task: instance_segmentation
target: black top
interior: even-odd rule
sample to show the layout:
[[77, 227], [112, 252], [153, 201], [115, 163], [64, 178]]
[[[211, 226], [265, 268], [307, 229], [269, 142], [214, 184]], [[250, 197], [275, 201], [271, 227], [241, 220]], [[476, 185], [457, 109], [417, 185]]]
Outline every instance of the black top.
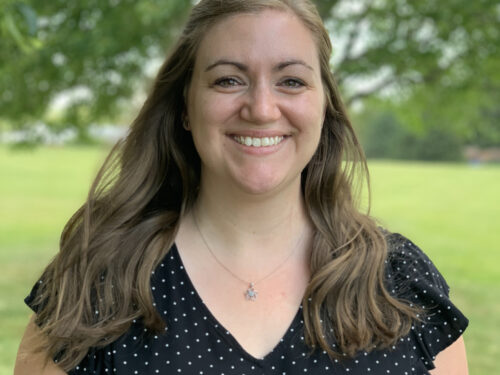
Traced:
[[[70, 374], [114, 374], [123, 375], [146, 374], [197, 374], [204, 375], [301, 374], [372, 375], [403, 374], [414, 375], [429, 374], [428, 370], [434, 368], [432, 361], [438, 353], [456, 340], [468, 326], [468, 321], [448, 298], [449, 289], [443, 277], [424, 253], [410, 241], [398, 235], [391, 235], [395, 243], [387, 261], [387, 287], [392, 294], [425, 308], [427, 312], [422, 322], [415, 323], [409, 334], [390, 349], [359, 353], [355, 358], [332, 362], [325, 352], [317, 351], [310, 355], [310, 349], [304, 344], [302, 306], [298, 311], [288, 330], [276, 347], [263, 358], [255, 358], [246, 352], [226, 329], [215, 318], [207, 308], [193, 286], [184, 268], [175, 244], [153, 273], [151, 284], [156, 308], [165, 320], [168, 328], [162, 335], [148, 335], [140, 321], [134, 321], [131, 327], [121, 338], [104, 348], [90, 350], [87, 356]], [[25, 300], [29, 306], [33, 298], [33, 292]]]

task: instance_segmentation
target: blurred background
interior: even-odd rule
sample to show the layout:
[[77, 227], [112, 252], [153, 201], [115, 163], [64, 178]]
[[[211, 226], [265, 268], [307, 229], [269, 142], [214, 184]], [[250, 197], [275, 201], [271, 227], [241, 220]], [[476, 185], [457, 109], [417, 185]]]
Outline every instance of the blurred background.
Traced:
[[[500, 203], [500, 2], [496, 0], [418, 0], [316, 0], [318, 7], [330, 32], [334, 48], [332, 67], [368, 158], [372, 185], [372, 214], [389, 230], [401, 232], [425, 250], [452, 286], [452, 299], [472, 321], [465, 335], [471, 374], [494, 374], [500, 366]], [[43, 268], [58, 250], [58, 237], [66, 221], [83, 202], [92, 179], [112, 144], [124, 134], [145, 99], [148, 88], [171, 45], [180, 32], [191, 5], [188, 0], [82, 0], [78, 1], [0, 0], [0, 263], [0, 375], [12, 373], [16, 350], [30, 313], [23, 300]]]

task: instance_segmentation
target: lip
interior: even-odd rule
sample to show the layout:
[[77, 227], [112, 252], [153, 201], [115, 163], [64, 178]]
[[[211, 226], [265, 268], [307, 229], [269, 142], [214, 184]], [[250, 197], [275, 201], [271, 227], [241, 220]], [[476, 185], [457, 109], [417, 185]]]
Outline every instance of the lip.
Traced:
[[290, 134], [285, 132], [273, 131], [241, 131], [237, 132], [227, 133], [227, 136], [231, 137], [235, 136], [239, 136], [257, 138], [271, 137], [282, 136], [286, 138], [291, 135]]
[[[270, 133], [266, 133], [262, 136], [248, 135], [249, 133], [233, 133], [227, 136], [234, 145], [240, 150], [250, 155], [255, 155], [260, 156], [267, 155], [275, 153], [281, 149], [287, 142], [290, 137], [289, 135], [285, 135], [282, 133], [272, 133], [273, 135], [269, 135]], [[283, 136], [283, 140], [279, 144], [270, 146], [260, 147], [247, 146], [238, 142], [233, 138], [235, 136], [246, 136], [259, 138], [264, 137]], [[256, 134], [254, 131], [250, 134]]]

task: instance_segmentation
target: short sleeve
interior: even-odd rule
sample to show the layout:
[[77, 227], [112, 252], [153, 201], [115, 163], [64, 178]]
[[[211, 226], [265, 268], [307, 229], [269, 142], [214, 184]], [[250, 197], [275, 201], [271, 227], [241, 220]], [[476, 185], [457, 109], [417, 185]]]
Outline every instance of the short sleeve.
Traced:
[[[90, 348], [87, 354], [79, 364], [73, 369], [68, 372], [68, 375], [93, 374], [100, 374], [111, 373], [112, 365], [111, 354], [108, 347], [103, 348]], [[28, 296], [24, 300], [27, 306], [36, 313], [39, 311], [43, 303], [43, 299], [41, 303], [37, 302], [37, 296], [43, 286], [43, 280], [40, 278], [32, 288]], [[53, 359], [57, 363], [57, 356]]]
[[37, 281], [37, 282], [32, 288], [29, 294], [24, 300], [25, 304], [34, 312], [36, 313], [40, 310], [40, 306], [41, 307], [39, 303], [36, 303], [36, 297], [39, 290], [42, 286], [43, 281], [41, 279]]
[[426, 373], [435, 367], [433, 363], [437, 354], [449, 346], [461, 336], [468, 325], [468, 320], [452, 302], [449, 298], [450, 288], [444, 278], [424, 252], [409, 240], [398, 234], [393, 234], [388, 237], [389, 251], [387, 274], [388, 285], [393, 295], [408, 302], [412, 305], [422, 309], [423, 313], [419, 315], [420, 320], [413, 323], [409, 336], [412, 347], [416, 354], [416, 366]]

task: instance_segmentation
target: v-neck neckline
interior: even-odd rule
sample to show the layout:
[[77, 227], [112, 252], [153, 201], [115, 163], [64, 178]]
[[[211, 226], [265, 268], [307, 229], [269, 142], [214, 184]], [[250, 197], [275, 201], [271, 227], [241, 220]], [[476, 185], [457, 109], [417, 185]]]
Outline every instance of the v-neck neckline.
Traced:
[[174, 243], [171, 250], [173, 255], [179, 263], [182, 274], [186, 284], [191, 290], [195, 302], [202, 311], [206, 314], [207, 318], [213, 324], [209, 327], [230, 345], [241, 353], [242, 356], [260, 366], [262, 366], [273, 358], [279, 351], [286, 342], [290, 342], [293, 337], [294, 336], [300, 333], [299, 326], [303, 324], [302, 315], [302, 304], [300, 304], [295, 315], [283, 336], [280, 339], [270, 352], [260, 358], [254, 356], [247, 351], [239, 342], [228, 329], [226, 329], [214, 315], [202, 299], [188, 274], [181, 257], [176, 244]]

